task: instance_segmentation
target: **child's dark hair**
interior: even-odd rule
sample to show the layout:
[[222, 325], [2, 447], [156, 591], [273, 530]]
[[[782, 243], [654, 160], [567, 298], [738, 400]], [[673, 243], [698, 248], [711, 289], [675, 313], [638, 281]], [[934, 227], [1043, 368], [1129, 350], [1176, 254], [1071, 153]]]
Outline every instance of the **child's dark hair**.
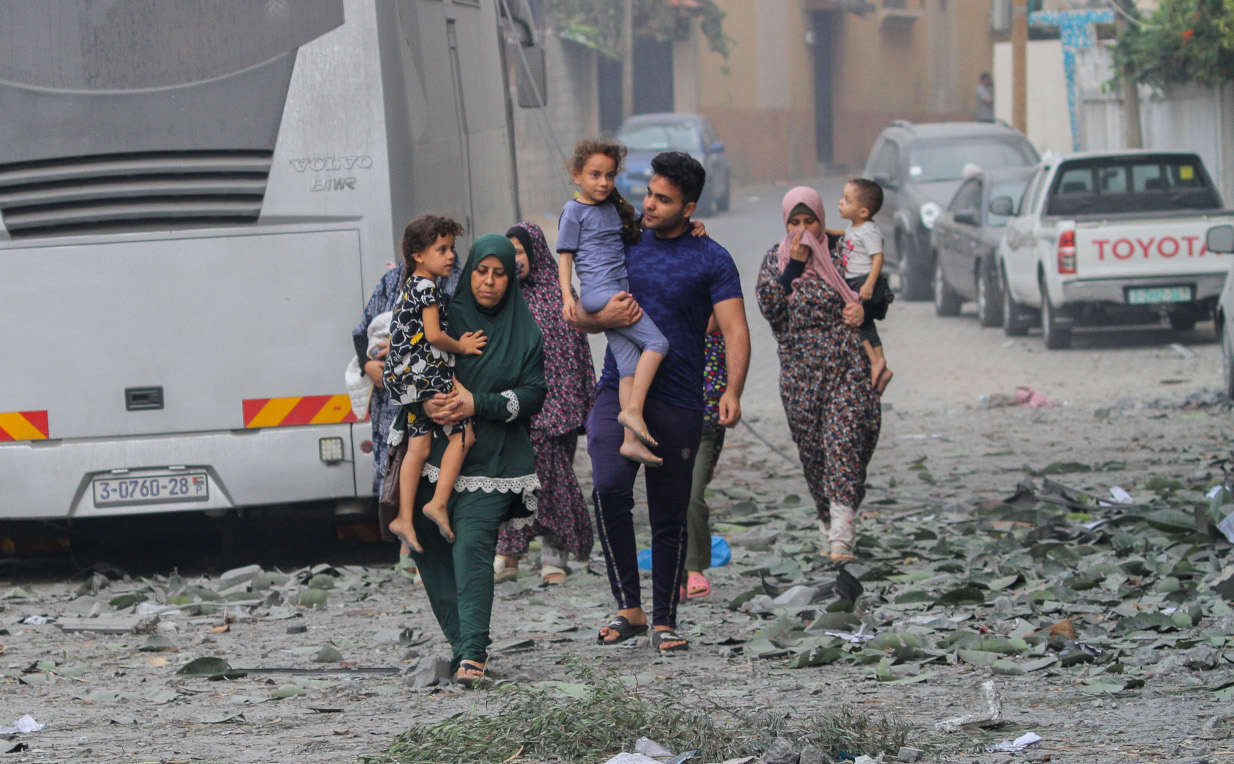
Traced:
[[679, 151], [666, 151], [654, 157], [651, 164], [652, 172], [665, 178], [681, 190], [683, 203], [698, 202], [706, 182], [706, 170], [700, 162], [687, 153]]
[[[601, 154], [613, 160], [617, 171], [620, 172], [624, 160], [627, 154], [627, 148], [617, 141], [588, 138], [580, 140], [576, 145], [573, 157], [567, 162], [567, 168], [572, 174], [581, 172], [590, 156]], [[622, 222], [622, 238], [625, 243], [634, 243], [641, 235], [639, 216], [632, 205], [614, 187], [609, 198], [618, 212]]]
[[451, 218], [429, 213], [416, 218], [407, 225], [403, 235], [401, 250], [408, 276], [417, 267], [413, 257], [413, 253], [425, 251], [440, 237], [448, 235], [459, 237], [464, 231], [463, 225]]
[[858, 206], [868, 209], [870, 218], [877, 214], [883, 203], [884, 194], [880, 185], [875, 181], [864, 178], [854, 178], [848, 182], [855, 187]]

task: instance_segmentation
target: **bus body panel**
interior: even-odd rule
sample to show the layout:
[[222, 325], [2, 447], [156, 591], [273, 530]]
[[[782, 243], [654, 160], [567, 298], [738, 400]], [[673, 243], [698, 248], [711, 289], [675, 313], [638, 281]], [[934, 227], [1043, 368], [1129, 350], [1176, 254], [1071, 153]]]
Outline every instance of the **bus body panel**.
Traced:
[[[12, 276], [0, 282], [0, 301], [21, 316], [43, 316], [39, 332], [6, 332], [0, 343], [0, 356], [29, 361], [0, 368], [0, 387], [13, 410], [47, 410], [51, 439], [245, 428], [244, 401], [337, 393], [342, 389], [343, 372], [354, 351], [348, 332], [339, 330], [354, 321], [360, 290], [358, 241], [354, 230], [153, 240], [30, 249], [6, 253], [6, 271]], [[125, 391], [132, 388], [162, 388], [161, 408], [130, 405]]]
[[[0, 426], [6, 412], [34, 412], [47, 418], [44, 438], [8, 443], [0, 427], [0, 518], [61, 518], [202, 509], [370, 496], [372, 431], [368, 421], [348, 421], [336, 397], [346, 394], [342, 373], [354, 352], [349, 335], [387, 265], [398, 260], [403, 228], [412, 217], [430, 211], [463, 220], [468, 231], [456, 245], [462, 257], [477, 234], [504, 231], [518, 215], [500, 23], [497, 2], [328, 0], [240, 7], [221, 0], [182, 5], [135, 1], [123, 14], [94, 14], [88, 0], [56, 0], [54, 12], [3, 1], [0, 16], [21, 27], [22, 14], [47, 17], [0, 58], [1, 127], [38, 134], [37, 140], [7, 143], [0, 160], [0, 310], [8, 328], [0, 340]], [[181, 467], [208, 475], [209, 500], [95, 507], [92, 486], [114, 475], [165, 477]], [[66, 50], [79, 38], [112, 46], [58, 79], [43, 71], [49, 64], [21, 53], [41, 35]], [[150, 28], [183, 28], [188, 13], [193, 39], [218, 41], [215, 50], [182, 46], [182, 55], [201, 59], [167, 64], [167, 45], [143, 36], [142, 13], [160, 17]], [[162, 406], [132, 407], [131, 391], [157, 389]], [[345, 459], [327, 464], [322, 439], [342, 438]], [[87, 115], [103, 113], [106, 130], [95, 129]], [[250, 17], [259, 10], [287, 18]], [[321, 403], [316, 417], [303, 409]]]

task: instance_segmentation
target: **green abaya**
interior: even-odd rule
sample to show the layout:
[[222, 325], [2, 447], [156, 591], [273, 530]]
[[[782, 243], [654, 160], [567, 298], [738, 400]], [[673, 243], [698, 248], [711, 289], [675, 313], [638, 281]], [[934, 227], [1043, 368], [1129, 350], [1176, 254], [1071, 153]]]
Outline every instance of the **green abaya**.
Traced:
[[[454, 667], [462, 660], [486, 662], [494, 584], [492, 569], [498, 531], [503, 522], [526, 523], [535, 509], [535, 491], [539, 488], [530, 438], [530, 418], [540, 411], [547, 393], [543, 365], [543, 340], [539, 329], [524, 300], [518, 283], [513, 245], [502, 235], [486, 235], [475, 240], [449, 308], [451, 336], [482, 329], [489, 340], [480, 356], [458, 356], [455, 369], [457, 380], [473, 394], [475, 442], [465, 459], [448, 508], [456, 541], [449, 545], [420, 509], [432, 495], [446, 438], [437, 436], [417, 494], [413, 521], [424, 552], [413, 554], [436, 618], [452, 648]], [[496, 255], [509, 278], [506, 292], [497, 305], [489, 309], [476, 303], [471, 287], [472, 274], [478, 262]]]

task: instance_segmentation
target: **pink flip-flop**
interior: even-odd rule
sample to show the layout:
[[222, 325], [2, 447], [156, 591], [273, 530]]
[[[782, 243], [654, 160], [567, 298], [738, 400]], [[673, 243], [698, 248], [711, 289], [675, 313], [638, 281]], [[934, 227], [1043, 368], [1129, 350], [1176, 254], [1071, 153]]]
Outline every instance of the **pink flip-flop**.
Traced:
[[685, 588], [686, 598], [693, 599], [704, 597], [710, 594], [711, 588], [708, 579], [703, 575], [699, 573], [690, 573]]

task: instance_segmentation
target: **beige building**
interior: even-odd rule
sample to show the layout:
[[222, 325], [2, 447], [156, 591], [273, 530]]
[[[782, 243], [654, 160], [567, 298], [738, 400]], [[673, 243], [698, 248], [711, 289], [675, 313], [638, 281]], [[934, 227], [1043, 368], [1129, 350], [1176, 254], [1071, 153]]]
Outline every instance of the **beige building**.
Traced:
[[[723, 30], [734, 41], [728, 59], [708, 51], [700, 33], [677, 44], [674, 57], [675, 108], [679, 111], [701, 111], [709, 116], [728, 147], [736, 178], [748, 181], [810, 175], [822, 164], [859, 172], [875, 136], [892, 120], [934, 121], [970, 118], [974, 107], [973, 91], [980, 73], [990, 70], [992, 59], [991, 0], [717, 0], [727, 14]], [[681, 81], [697, 76], [696, 88]]]

